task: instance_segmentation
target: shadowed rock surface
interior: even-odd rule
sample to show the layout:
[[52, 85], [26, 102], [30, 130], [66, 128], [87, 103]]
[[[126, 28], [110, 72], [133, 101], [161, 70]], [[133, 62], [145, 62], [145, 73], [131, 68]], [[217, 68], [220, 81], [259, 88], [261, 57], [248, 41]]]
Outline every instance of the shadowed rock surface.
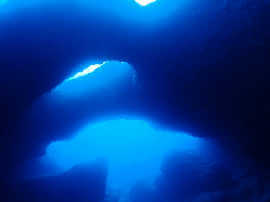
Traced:
[[63, 174], [56, 176], [43, 177], [32, 179], [28, 179], [21, 182], [16, 182], [15, 184], [9, 185], [9, 189], [6, 194], [5, 201], [17, 202], [21, 201], [36, 202], [49, 202], [47, 201], [56, 202], [62, 201], [71, 202], [77, 201], [80, 202], [101, 202], [105, 198], [106, 192], [107, 166], [103, 162], [99, 162], [91, 165], [82, 165], [76, 166], [70, 170]]

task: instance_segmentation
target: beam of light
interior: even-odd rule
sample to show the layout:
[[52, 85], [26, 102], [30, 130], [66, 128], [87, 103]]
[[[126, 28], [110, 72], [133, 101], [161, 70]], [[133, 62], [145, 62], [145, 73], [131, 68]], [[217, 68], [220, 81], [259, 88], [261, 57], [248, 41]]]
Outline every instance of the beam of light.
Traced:
[[142, 6], [146, 6], [150, 4], [155, 2], [157, 0], [135, 0], [136, 2]]
[[47, 147], [46, 154], [42, 159], [46, 162], [54, 163], [61, 170], [67, 170], [76, 165], [93, 161], [100, 158], [108, 159], [109, 167], [108, 186], [114, 188], [121, 189], [130, 187], [139, 180], [154, 181], [159, 174], [162, 161], [166, 155], [175, 150], [183, 152], [188, 156], [188, 153], [200, 153], [199, 148], [202, 140], [180, 132], [167, 131], [156, 128], [144, 120], [119, 119], [109, 120], [87, 125], [86, 127], [78, 131], [76, 135], [69, 139], [53, 142]]
[[101, 98], [103, 93], [107, 94], [106, 93], [114, 91], [118, 91], [120, 84], [126, 88], [130, 87], [134, 87], [136, 84], [136, 73], [134, 69], [131, 65], [126, 62], [120, 61], [104, 61], [106, 62], [95, 63], [90, 65], [86, 65], [87, 68], [83, 68], [81, 71], [66, 79], [51, 91], [50, 95], [54, 95], [58, 97], [66, 98], [68, 97], [81, 99], [81, 96], [99, 96], [94, 93], [98, 93]]
[[71, 80], [77, 79], [77, 78], [85, 76], [93, 72], [97, 69], [101, 67], [107, 63], [106, 61], [100, 64], [96, 64], [88, 66], [87, 68], [82, 71], [77, 73], [73, 76], [67, 79], [68, 81]]

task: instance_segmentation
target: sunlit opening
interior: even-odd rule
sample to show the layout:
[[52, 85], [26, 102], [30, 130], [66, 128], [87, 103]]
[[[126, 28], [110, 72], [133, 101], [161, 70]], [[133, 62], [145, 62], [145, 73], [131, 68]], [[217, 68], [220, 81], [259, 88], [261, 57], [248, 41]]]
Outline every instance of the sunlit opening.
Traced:
[[136, 2], [142, 6], [146, 6], [156, 1], [157, 0], [135, 0]]
[[176, 150], [185, 153], [199, 151], [199, 146], [202, 140], [183, 133], [179, 133], [163, 130], [156, 128], [146, 121], [142, 120], [115, 119], [87, 125], [86, 127], [78, 131], [76, 135], [72, 138], [61, 141], [54, 142], [49, 145], [46, 151], [46, 155], [43, 157], [43, 161], [54, 163], [60, 170], [64, 171], [69, 169], [76, 165], [90, 162], [100, 158], [104, 158], [108, 161], [109, 169], [108, 186], [119, 189], [125, 189], [131, 186], [139, 180], [145, 180], [149, 182], [154, 181], [159, 174], [161, 163], [165, 156], [171, 152]]
[[99, 93], [99, 96], [102, 97], [102, 93], [107, 93], [106, 90], [110, 92], [118, 92], [119, 86], [124, 87], [123, 86], [127, 88], [131, 86], [135, 85], [136, 74], [134, 69], [131, 65], [126, 62], [118, 61], [104, 61], [106, 62], [92, 63], [82, 66], [79, 71], [77, 71], [71, 76], [66, 79], [55, 88], [51, 93], [51, 95], [59, 96], [65, 98], [69, 97], [72, 98], [76, 98], [80, 99], [84, 96], [96, 96], [98, 95], [93, 93]]
[[101, 67], [107, 63], [108, 62], [104, 62], [100, 64], [96, 64], [88, 66], [87, 68], [82, 71], [77, 73], [73, 76], [67, 79], [68, 80], [70, 80], [77, 79], [77, 78], [85, 76], [93, 72], [97, 69]]

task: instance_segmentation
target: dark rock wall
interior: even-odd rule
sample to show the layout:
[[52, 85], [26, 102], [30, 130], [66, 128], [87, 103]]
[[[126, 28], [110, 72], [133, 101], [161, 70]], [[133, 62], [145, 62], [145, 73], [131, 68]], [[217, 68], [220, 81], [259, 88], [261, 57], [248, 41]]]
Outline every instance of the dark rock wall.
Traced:
[[13, 183], [6, 186], [6, 193], [2, 193], [1, 198], [2, 201], [19, 202], [23, 201], [32, 202], [62, 202], [60, 201], [72, 202], [76, 201], [81, 202], [100, 202], [104, 200], [106, 194], [106, 190], [107, 168], [105, 162], [98, 162], [91, 165], [80, 165], [73, 168], [65, 173], [58, 176], [42, 177], [31, 179], [27, 179], [19, 181], [17, 180]]

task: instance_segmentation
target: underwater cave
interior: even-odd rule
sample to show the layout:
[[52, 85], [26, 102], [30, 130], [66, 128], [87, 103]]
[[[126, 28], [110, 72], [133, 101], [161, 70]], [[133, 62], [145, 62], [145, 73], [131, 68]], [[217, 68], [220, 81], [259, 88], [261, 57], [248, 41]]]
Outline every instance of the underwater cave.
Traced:
[[270, 201], [269, 121], [270, 113], [269, 100], [270, 32], [270, 0], [201, 1], [197, 0], [113, 0], [107, 2], [96, 0], [0, 0], [0, 121], [0, 201], [12, 202], [158, 202], [203, 201], [207, 202], [250, 201], [266, 202]]

